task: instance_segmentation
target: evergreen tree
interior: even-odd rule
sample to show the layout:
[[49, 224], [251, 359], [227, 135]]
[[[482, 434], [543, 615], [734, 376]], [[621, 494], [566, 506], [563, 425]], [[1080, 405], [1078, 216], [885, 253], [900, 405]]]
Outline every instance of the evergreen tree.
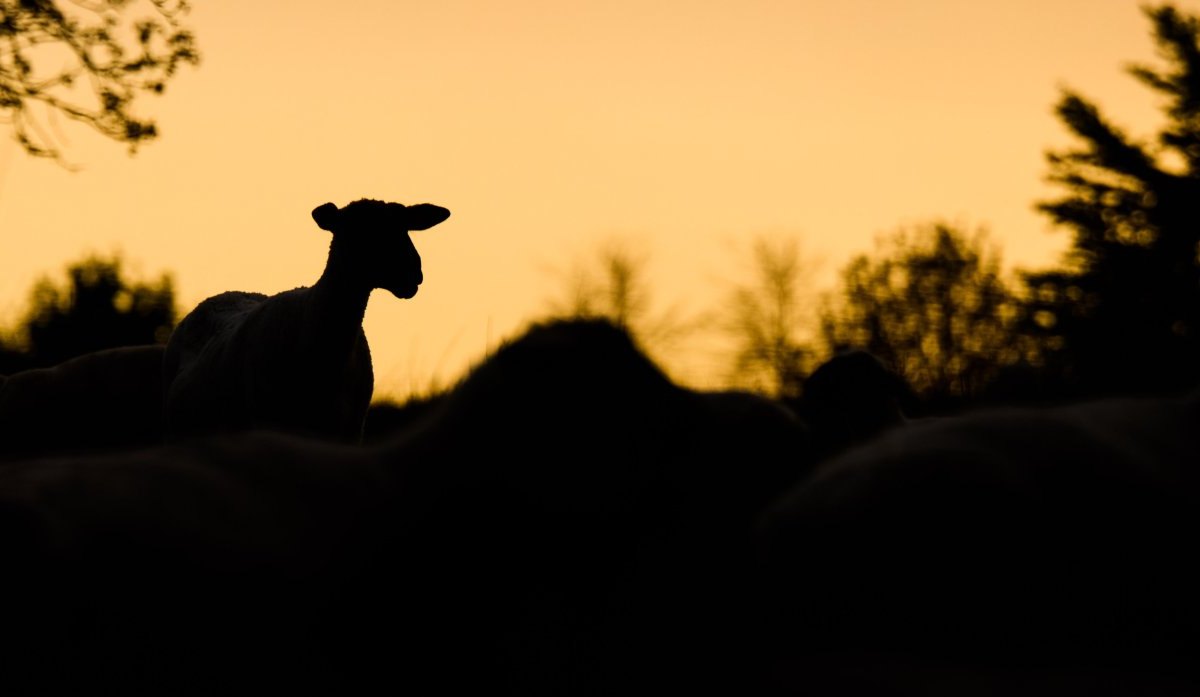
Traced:
[[1061, 198], [1040, 203], [1038, 208], [1074, 234], [1065, 269], [1027, 275], [1030, 303], [1025, 330], [1043, 345], [1047, 362], [1057, 367], [1080, 394], [1178, 391], [1200, 379], [1200, 137], [1200, 20], [1166, 5], [1146, 8], [1164, 68], [1137, 65], [1128, 68], [1131, 75], [1162, 96], [1165, 126], [1152, 142], [1139, 142], [1111, 123], [1094, 103], [1067, 89], [1057, 105], [1057, 115], [1081, 143], [1077, 148], [1047, 153], [1051, 181], [1066, 190]]

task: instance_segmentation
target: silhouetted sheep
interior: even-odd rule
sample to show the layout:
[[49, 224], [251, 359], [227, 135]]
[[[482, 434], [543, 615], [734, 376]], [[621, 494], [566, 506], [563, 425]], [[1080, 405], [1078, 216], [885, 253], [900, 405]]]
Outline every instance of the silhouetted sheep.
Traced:
[[0, 379], [0, 459], [39, 454], [91, 451], [154, 444], [162, 439], [162, 373], [164, 349], [159, 344], [108, 349], [77, 357], [53, 367], [19, 372]]
[[804, 382], [802, 395], [797, 410], [811, 429], [813, 438], [813, 456], [819, 460], [832, 456], [851, 446], [864, 443], [890, 428], [904, 423], [914, 411], [916, 396], [906, 381], [869, 352], [854, 350], [837, 354], [818, 367]]
[[[641, 353], [625, 332], [602, 320], [539, 324], [473, 370], [408, 437], [407, 458], [447, 463], [428, 471], [418, 490], [448, 492], [423, 497], [438, 522], [440, 544], [427, 554], [446, 575], [437, 577], [438, 588], [459, 587], [462, 600], [450, 608], [431, 606], [430, 625], [446, 617], [495, 615], [486, 624], [519, 634], [529, 651], [543, 652], [514, 662], [527, 668], [514, 674], [511, 665], [497, 666], [488, 675], [524, 676], [518, 693], [570, 694], [581, 675], [589, 675], [588, 690], [600, 694], [657, 693], [744, 683], [751, 642], [746, 637], [746, 601], [751, 592], [752, 522], [764, 504], [797, 479], [808, 434], [794, 414], [771, 400], [743, 393], [699, 393], [676, 386]], [[498, 570], [485, 589], [476, 587], [480, 568]], [[437, 500], [454, 500], [451, 509], [438, 511]]]
[[[943, 665], [974, 676], [976, 684], [959, 683], [963, 693], [992, 689], [981, 681], [991, 675], [1001, 683], [1025, 672], [1027, 692], [1037, 692], [1057, 680], [1092, 680], [1114, 670], [1145, 684], [1200, 686], [1200, 592], [1194, 549], [1200, 534], [1200, 394], [1183, 399], [1110, 400], [1054, 408], [994, 409], [957, 417], [912, 422], [831, 461], [770, 508], [763, 520], [764, 547], [776, 592], [776, 638], [787, 647], [779, 657], [800, 690], [816, 690], [814, 672], [829, 656], [886, 657], [899, 666]], [[852, 678], [861, 689], [881, 675], [860, 667]]]
[[695, 393], [672, 384], [617, 328], [599, 321], [540, 325], [503, 347], [472, 371], [419, 426], [377, 447], [354, 447], [271, 433], [230, 434], [104, 457], [41, 459], [0, 467], [0, 537], [18, 572], [0, 576], [0, 592], [32, 609], [7, 622], [0, 681], [22, 673], [44, 688], [85, 687], [93, 692], [212, 694], [233, 681], [247, 692], [355, 693], [385, 685], [420, 694], [624, 694], [745, 683], [748, 657], [744, 607], [751, 592], [752, 523], [763, 505], [797, 478], [795, 450], [805, 445], [799, 420], [774, 403], [748, 395]]
[[373, 392], [373, 375], [368, 344], [361, 325], [372, 289], [383, 288], [400, 298], [413, 298], [423, 278], [420, 258], [408, 231], [427, 229], [447, 219], [449, 210], [429, 204], [405, 205], [362, 199], [339, 209], [331, 202], [313, 209], [312, 216], [320, 227], [334, 233], [324, 273], [315, 284], [270, 296], [234, 291], [207, 298], [179, 323], [168, 342], [164, 367], [166, 428], [168, 436], [196, 435], [253, 428], [270, 428], [354, 443], [361, 441], [364, 418]]
[[66, 456], [9, 462], [0, 468], [0, 544], [5, 552], [5, 573], [0, 576], [0, 594], [14, 602], [0, 637], [0, 685], [10, 694], [204, 694], [337, 693], [323, 651], [341, 638], [324, 632], [346, 583], [363, 577], [361, 548], [395, 554], [376, 541], [384, 533], [376, 518], [389, 481], [364, 450], [278, 434], [251, 433], [96, 456]]

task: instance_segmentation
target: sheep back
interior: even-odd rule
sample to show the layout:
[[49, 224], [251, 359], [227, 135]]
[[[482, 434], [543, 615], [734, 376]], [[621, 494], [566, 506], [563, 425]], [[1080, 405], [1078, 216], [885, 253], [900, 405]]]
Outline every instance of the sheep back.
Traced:
[[89, 451], [150, 444], [160, 441], [162, 436], [162, 372], [164, 347], [157, 345], [112, 348], [83, 355], [49, 368], [35, 369], [12, 374], [0, 383], [0, 457], [6, 458], [42, 454]]
[[674, 384], [620, 328], [602, 320], [544, 322], [500, 347], [410, 430], [384, 448], [402, 472], [404, 491], [419, 492], [397, 508], [420, 519], [428, 534], [415, 535], [407, 554], [426, 573], [406, 576], [406, 596], [428, 598], [428, 616], [405, 615], [409, 626], [421, 625], [423, 664], [436, 665], [463, 643], [459, 627], [472, 626], [472, 640], [488, 645], [473, 662], [502, 660], [482, 673], [492, 686], [512, 680], [514, 694], [568, 694], [584, 674], [593, 694], [629, 694], [631, 674], [648, 693], [689, 692], [746, 677], [741, 667], [751, 662], [745, 628], [753, 520], [764, 504], [796, 479], [805, 430], [792, 412], [767, 399], [743, 393], [697, 393]]
[[260, 428], [279, 430], [353, 443], [361, 442], [363, 424], [373, 391], [373, 373], [367, 340], [360, 326], [353, 345], [332, 350], [320, 342], [320, 328], [309, 327], [306, 288], [299, 288], [269, 297], [258, 293], [226, 292], [203, 301], [179, 324], [167, 345], [164, 368], [166, 432], [169, 438]]
[[[0, 469], [0, 538], [9, 566], [0, 578], [0, 594], [15, 602], [0, 640], [0, 685], [11, 694], [219, 694], [261, 694], [282, 690], [291, 694], [330, 694], [350, 678], [329, 662], [347, 645], [363, 646], [384, 630], [371, 615], [343, 616], [341, 600], [361, 591], [366, 567], [390, 550], [379, 549], [381, 508], [389, 493], [389, 479], [365, 450], [278, 434], [253, 432], [96, 456], [61, 456], [8, 463]], [[344, 631], [326, 631], [334, 623]]]
[[1190, 554], [1200, 530], [1200, 411], [1193, 400], [1115, 400], [1048, 409], [995, 409], [957, 417], [912, 422], [829, 461], [770, 508], [762, 520], [763, 547], [775, 589], [777, 636], [803, 653], [814, 649], [950, 657], [976, 662], [1030, 662], [1042, 665], [1117, 665], [1155, 671], [1180, 667], [1176, 660], [1200, 647], [1200, 579]]

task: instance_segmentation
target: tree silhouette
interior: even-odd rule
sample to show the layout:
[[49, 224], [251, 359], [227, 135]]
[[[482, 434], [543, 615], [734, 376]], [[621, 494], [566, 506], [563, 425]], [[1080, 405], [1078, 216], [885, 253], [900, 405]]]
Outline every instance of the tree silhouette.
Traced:
[[139, 94], [160, 94], [182, 64], [198, 64], [199, 58], [192, 34], [179, 24], [188, 7], [186, 0], [96, 0], [64, 3], [51, 0], [0, 0], [0, 113], [11, 124], [17, 141], [31, 155], [63, 160], [53, 129], [56, 114], [88, 125], [110, 139], [127, 144], [131, 152], [158, 133], [154, 121], [134, 116], [134, 103]]
[[927, 403], [938, 406], [978, 395], [992, 380], [1001, 366], [1013, 364], [1027, 356], [1015, 331], [1021, 304], [1001, 278], [999, 253], [988, 246], [985, 231], [969, 234], [941, 222], [901, 231], [879, 240], [876, 257], [860, 255], [844, 268], [841, 292], [822, 308], [821, 332], [832, 353], [855, 349], [868, 351], [902, 376]]
[[679, 339], [691, 331], [691, 325], [680, 317], [676, 308], [656, 310], [650, 277], [648, 255], [634, 251], [629, 242], [614, 238], [602, 242], [593, 254], [575, 261], [566, 271], [557, 271], [563, 283], [563, 294], [549, 301], [548, 317], [554, 319], [604, 319], [630, 333], [644, 350], [657, 357], [670, 350]]
[[776, 242], [761, 237], [754, 240], [752, 248], [753, 274], [748, 282], [736, 284], [731, 291], [719, 326], [734, 343], [732, 359], [732, 378], [735, 383], [773, 397], [787, 400], [797, 398], [804, 379], [812, 368], [816, 353], [806, 335], [813, 325], [811, 303], [805, 302], [810, 280], [810, 268], [802, 257], [797, 240], [787, 239]]
[[30, 307], [18, 331], [18, 349], [8, 348], [5, 372], [53, 365], [82, 354], [119, 346], [165, 343], [174, 325], [176, 313], [172, 278], [165, 274], [153, 282], [131, 281], [124, 277], [121, 258], [115, 255], [110, 258], [90, 256], [67, 266], [67, 283], [60, 286], [46, 276], [37, 281], [30, 295]]
[[645, 256], [636, 254], [626, 244], [611, 240], [600, 247], [595, 257], [591, 257], [584, 262], [576, 262], [563, 277], [566, 283], [566, 296], [551, 301], [551, 314], [557, 317], [579, 319], [605, 318], [623, 329], [634, 330], [635, 325], [642, 325], [649, 318], [651, 293], [647, 275], [647, 261]]
[[1095, 104], [1067, 88], [1055, 108], [1060, 119], [1082, 143], [1074, 149], [1047, 153], [1049, 180], [1066, 190], [1062, 198], [1039, 203], [1038, 208], [1074, 234], [1064, 269], [1026, 275], [1031, 304], [1026, 330], [1049, 350], [1050, 364], [1060, 366], [1070, 384], [1083, 393], [1174, 391], [1198, 382], [1200, 368], [1200, 214], [1200, 20], [1168, 5], [1145, 8], [1164, 68], [1135, 65], [1128, 69], [1131, 75], [1162, 96], [1166, 124], [1151, 144], [1137, 141], [1109, 122]]

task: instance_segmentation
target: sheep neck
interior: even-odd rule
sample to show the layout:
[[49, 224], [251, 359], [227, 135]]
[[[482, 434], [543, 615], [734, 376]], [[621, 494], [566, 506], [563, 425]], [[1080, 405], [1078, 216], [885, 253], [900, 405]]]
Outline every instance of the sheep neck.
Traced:
[[349, 351], [357, 341], [373, 286], [363, 280], [363, 274], [351, 265], [340, 262], [344, 256], [336, 243], [331, 248], [329, 260], [323, 273], [310, 290], [311, 296], [309, 326], [319, 328], [322, 336], [344, 340], [344, 344], [336, 340], [332, 342]]
[[361, 327], [372, 288], [353, 284], [341, 283], [329, 280], [325, 275], [312, 287], [313, 301], [312, 305], [316, 310], [316, 318], [323, 322], [325, 327], [346, 326]]

